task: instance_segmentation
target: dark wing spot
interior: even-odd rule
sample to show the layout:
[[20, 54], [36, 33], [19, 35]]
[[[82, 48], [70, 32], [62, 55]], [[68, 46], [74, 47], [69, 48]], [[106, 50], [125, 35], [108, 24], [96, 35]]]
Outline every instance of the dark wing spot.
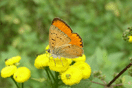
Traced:
[[52, 33], [50, 34], [54, 34], [56, 33]]
[[83, 46], [81, 43], [80, 46]]
[[55, 39], [51, 39], [54, 41], [55, 41]]
[[52, 44], [54, 44], [53, 42]]

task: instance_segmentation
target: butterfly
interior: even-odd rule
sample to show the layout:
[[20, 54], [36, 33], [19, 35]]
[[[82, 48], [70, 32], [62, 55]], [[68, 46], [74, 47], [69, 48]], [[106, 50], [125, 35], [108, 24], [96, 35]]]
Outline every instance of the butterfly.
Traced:
[[70, 26], [67, 25], [64, 21], [59, 18], [54, 18], [50, 27], [49, 32], [49, 47], [50, 49], [48, 51], [51, 55], [53, 58], [58, 58], [56, 57], [61, 58], [61, 57], [68, 58], [76, 58], [80, 56], [82, 56], [83, 52], [83, 43], [81, 38], [77, 33], [73, 33], [70, 27]]

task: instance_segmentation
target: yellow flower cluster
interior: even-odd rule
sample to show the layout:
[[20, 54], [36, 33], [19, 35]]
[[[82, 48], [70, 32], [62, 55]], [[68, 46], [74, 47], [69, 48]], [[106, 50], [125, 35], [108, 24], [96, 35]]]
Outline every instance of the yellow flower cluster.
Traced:
[[26, 81], [30, 78], [31, 74], [30, 70], [28, 68], [24, 67], [19, 67], [16, 71], [13, 76], [14, 80], [18, 82], [18, 83], [22, 83]]
[[77, 83], [79, 83], [81, 79], [88, 79], [90, 77], [91, 73], [91, 69], [89, 65], [85, 62], [76, 62], [76, 63], [70, 66], [69, 67], [65, 72], [61, 73], [61, 78], [63, 82], [67, 85], [79, 84]]
[[40, 55], [38, 55], [38, 56], [35, 60], [34, 66], [39, 69], [42, 69], [46, 66], [48, 66], [49, 59], [48, 56], [50, 55], [44, 54]]
[[71, 63], [72, 62], [69, 58], [69, 60], [67, 59], [62, 57], [61, 59], [57, 58], [50, 57], [52, 58], [50, 59], [48, 65], [51, 70], [59, 72], [63, 72], [67, 70], [67, 69]]
[[13, 75], [17, 69], [18, 68], [14, 65], [12, 65], [4, 67], [1, 71], [1, 77], [5, 78], [9, 77]]
[[82, 74], [81, 70], [73, 66], [70, 66], [66, 71], [61, 74], [61, 78], [63, 82], [67, 85], [69, 85], [78, 84], [81, 80], [82, 78]]
[[19, 56], [15, 56], [17, 57], [13, 57], [5, 61], [6, 68], [5, 66], [1, 71], [1, 77], [5, 78], [13, 76], [14, 80], [19, 83], [22, 83], [26, 81], [30, 78], [31, 74], [31, 73], [29, 69], [25, 67], [21, 67], [17, 68], [17, 64], [21, 59], [21, 57]]
[[[46, 53], [41, 55], [38, 55], [38, 56], [35, 60], [34, 66], [39, 69], [43, 69], [48, 66], [50, 69], [51, 70], [55, 71], [60, 73], [60, 76], [62, 80], [66, 85], [70, 85], [77, 84], [82, 80], [80, 79], [86, 79], [90, 77], [91, 73], [91, 69], [89, 65], [85, 62], [86, 58], [86, 56], [84, 54], [80, 57], [72, 59], [68, 58], [62, 58], [64, 57], [58, 58], [53, 58], [46, 50]], [[46, 49], [47, 51], [49, 48], [49, 46], [47, 46]], [[73, 60], [76, 63], [72, 64]]]
[[14, 65], [18, 63], [21, 59], [21, 57], [19, 56], [15, 56], [17, 57], [13, 57], [5, 61], [5, 65], [8, 65], [6, 66], [10, 65]]

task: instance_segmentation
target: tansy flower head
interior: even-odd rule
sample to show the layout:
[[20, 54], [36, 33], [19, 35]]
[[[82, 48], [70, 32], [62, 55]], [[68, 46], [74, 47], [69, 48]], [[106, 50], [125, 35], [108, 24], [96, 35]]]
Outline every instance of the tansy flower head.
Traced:
[[65, 58], [63, 58], [63, 57], [59, 59], [60, 58], [56, 58], [50, 57], [49, 66], [50, 69], [54, 71], [61, 72], [65, 71], [65, 69], [66, 71], [69, 66], [70, 63], [71, 65], [71, 61]]
[[49, 56], [50, 58], [49, 54], [41, 54], [43, 55], [38, 55], [38, 56], [35, 60], [34, 66], [39, 69], [42, 69], [46, 66], [48, 66], [49, 60]]
[[50, 49], [49, 48], [49, 45], [47, 45], [45, 49], [46, 50]]
[[19, 83], [22, 83], [26, 81], [30, 78], [31, 74], [31, 73], [29, 69], [25, 67], [19, 67], [16, 71], [13, 76], [14, 80]]
[[127, 41], [132, 42], [132, 36], [128, 36], [129, 38], [129, 40]]
[[7, 65], [14, 65], [20, 61], [21, 59], [21, 57], [19, 56], [15, 56], [17, 57], [13, 57], [11, 58], [6, 60], [5, 63]]
[[1, 71], [1, 77], [6, 78], [12, 76], [17, 69], [18, 68], [14, 65], [12, 65], [4, 67]]
[[78, 62], [83, 61], [83, 63], [86, 59], [86, 57], [83, 53], [83, 55], [77, 58], [72, 59], [73, 61]]
[[70, 66], [65, 72], [61, 73], [61, 78], [63, 82], [67, 85], [69, 85], [78, 84], [82, 78], [82, 74], [81, 70], [73, 66]]
[[91, 67], [85, 62], [77, 62], [72, 66], [74, 66], [78, 68], [82, 70], [81, 71], [83, 75], [83, 79], [86, 79], [90, 77], [91, 73]]

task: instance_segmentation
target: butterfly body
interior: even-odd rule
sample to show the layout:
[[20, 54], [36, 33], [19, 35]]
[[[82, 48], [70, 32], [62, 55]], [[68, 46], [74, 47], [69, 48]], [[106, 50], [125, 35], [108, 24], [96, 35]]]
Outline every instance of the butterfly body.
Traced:
[[72, 33], [72, 30], [70, 28], [65, 22], [58, 18], [54, 18], [54, 21], [53, 19], [52, 24], [49, 30], [49, 41], [50, 51], [49, 51], [51, 54], [53, 58], [57, 58], [58, 56], [58, 58], [62, 57], [69, 58], [75, 58], [81, 56], [82, 56], [83, 52], [82, 45], [82, 41], [80, 37], [77, 33]]

